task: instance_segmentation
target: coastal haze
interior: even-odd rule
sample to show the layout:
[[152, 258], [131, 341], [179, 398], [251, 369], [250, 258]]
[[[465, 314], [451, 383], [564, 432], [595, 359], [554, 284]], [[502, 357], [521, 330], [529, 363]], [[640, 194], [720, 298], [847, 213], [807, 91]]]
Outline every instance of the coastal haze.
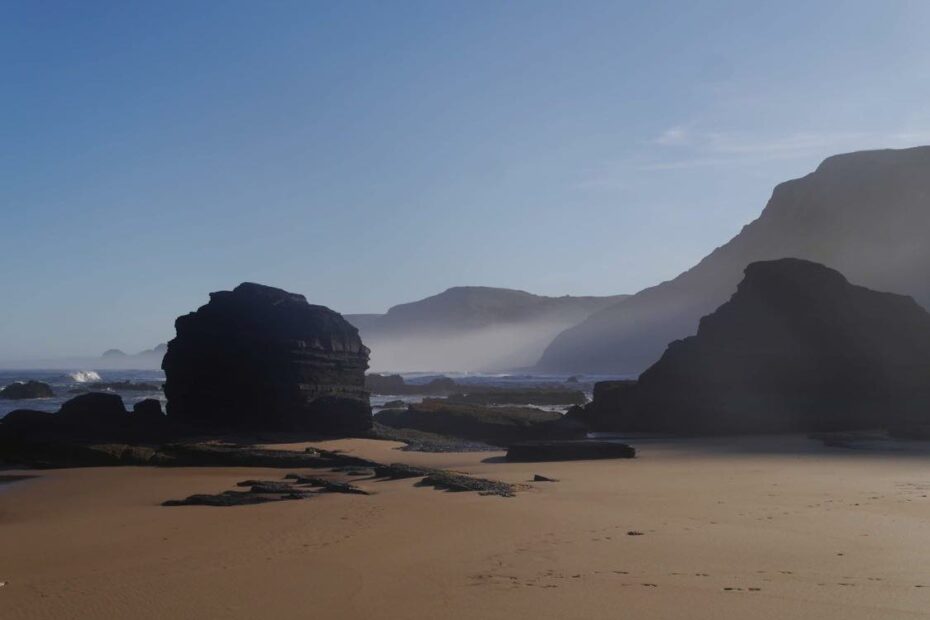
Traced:
[[828, 1], [769, 4], [586, 1], [579, 3], [112, 3], [10, 2], [0, 8], [0, 69], [10, 92], [2, 101], [0, 372], [0, 612], [3, 619], [232, 618], [565, 619], [930, 618], [930, 298], [930, 4]]

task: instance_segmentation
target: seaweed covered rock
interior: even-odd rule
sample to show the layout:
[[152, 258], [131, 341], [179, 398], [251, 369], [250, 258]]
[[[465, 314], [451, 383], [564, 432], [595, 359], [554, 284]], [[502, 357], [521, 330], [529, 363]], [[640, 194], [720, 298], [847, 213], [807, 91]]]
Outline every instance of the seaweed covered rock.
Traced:
[[[507, 461], [520, 462], [531, 462], [631, 458], [635, 458], [636, 450], [628, 444], [611, 441], [585, 440], [569, 440], [567, 441], [533, 441], [517, 443], [509, 447], [506, 456]], [[535, 481], [550, 481], [551, 479], [536, 475]]]
[[356, 330], [341, 315], [325, 307], [309, 304], [303, 296], [258, 284], [244, 283], [232, 290], [212, 293], [208, 304], [176, 320], [177, 337], [170, 341], [162, 364], [166, 377], [167, 416], [172, 419], [212, 428], [238, 428], [318, 432], [326, 434], [342, 434], [366, 431], [371, 425], [371, 414], [364, 382], [369, 355]]
[[583, 405], [588, 401], [582, 390], [546, 386], [519, 388], [477, 387], [468, 386], [460, 392], [448, 395], [448, 400], [452, 402], [481, 405], [503, 405], [507, 404], [552, 406], [565, 405]]
[[528, 407], [488, 407], [450, 402], [436, 399], [428, 399], [419, 404], [412, 404], [405, 410], [387, 410], [376, 416], [376, 422], [392, 428], [410, 429], [502, 446], [518, 441], [547, 438], [566, 438], [584, 436], [585, 429], [563, 418], [561, 414]]
[[[747, 267], [744, 278], [731, 300], [701, 320], [697, 335], [671, 343], [660, 361], [641, 375], [638, 383], [613, 401], [615, 429], [695, 434], [716, 434], [833, 431], [910, 425], [930, 422], [930, 315], [910, 297], [874, 291], [850, 284], [838, 271], [798, 258], [753, 263]], [[603, 416], [605, 399], [594, 398]]]
[[54, 397], [53, 389], [47, 384], [39, 381], [29, 380], [31, 381], [13, 383], [0, 389], [0, 399], [13, 400], [19, 400]]

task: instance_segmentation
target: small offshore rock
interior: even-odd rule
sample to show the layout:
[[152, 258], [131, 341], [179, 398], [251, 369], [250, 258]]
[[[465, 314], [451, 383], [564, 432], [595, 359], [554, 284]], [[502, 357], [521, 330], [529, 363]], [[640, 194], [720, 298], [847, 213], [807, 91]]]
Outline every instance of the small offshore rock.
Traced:
[[45, 398], [53, 397], [54, 393], [52, 389], [48, 384], [38, 381], [31, 380], [26, 382], [19, 382], [8, 385], [0, 390], [0, 399], [11, 400], [19, 400]]

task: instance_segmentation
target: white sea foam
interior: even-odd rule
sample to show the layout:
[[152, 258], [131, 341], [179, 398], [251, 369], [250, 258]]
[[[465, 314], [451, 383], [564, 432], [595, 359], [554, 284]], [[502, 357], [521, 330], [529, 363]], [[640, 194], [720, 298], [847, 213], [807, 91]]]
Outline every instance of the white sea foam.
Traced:
[[69, 376], [74, 382], [80, 383], [101, 381], [100, 375], [94, 371], [90, 370], [88, 371], [77, 371], [69, 374]]

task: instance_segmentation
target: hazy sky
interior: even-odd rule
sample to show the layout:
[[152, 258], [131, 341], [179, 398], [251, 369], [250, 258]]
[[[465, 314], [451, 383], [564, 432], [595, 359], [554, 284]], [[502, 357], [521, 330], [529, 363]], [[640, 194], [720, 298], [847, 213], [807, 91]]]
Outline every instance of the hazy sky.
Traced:
[[630, 293], [680, 273], [759, 214], [776, 182], [803, 175], [829, 154], [863, 148], [930, 143], [930, 2], [469, 2], [27, 2], [0, 1], [0, 252], [0, 359], [144, 349], [173, 336], [173, 318], [206, 302], [208, 292], [249, 280], [284, 287], [342, 312], [376, 311], [465, 283], [511, 287], [550, 295]]

